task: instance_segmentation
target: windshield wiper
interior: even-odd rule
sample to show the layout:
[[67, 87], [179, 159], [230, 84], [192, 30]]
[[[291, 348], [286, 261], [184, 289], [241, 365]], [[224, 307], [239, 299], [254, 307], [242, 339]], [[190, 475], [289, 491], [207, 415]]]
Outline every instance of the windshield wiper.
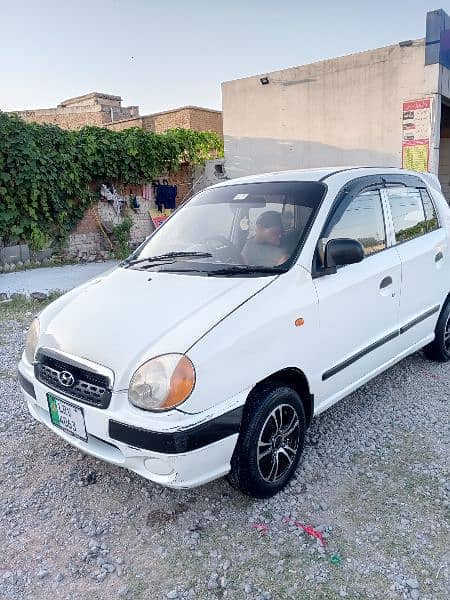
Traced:
[[253, 266], [237, 265], [233, 265], [233, 266], [216, 269], [207, 272], [207, 276], [231, 276], [235, 275], [248, 274], [270, 274], [274, 275], [282, 273], [286, 271], [286, 269], [279, 267]]
[[234, 265], [229, 267], [223, 267], [211, 270], [188, 268], [184, 269], [180, 268], [166, 268], [160, 269], [160, 272], [177, 273], [183, 274], [184, 273], [200, 273], [206, 276], [222, 276], [245, 275], [256, 275], [260, 274], [277, 275], [286, 272], [286, 268], [274, 267], [274, 268], [262, 266], [256, 266]]
[[139, 259], [133, 259], [124, 261], [123, 266], [126, 268], [137, 264], [146, 263], [146, 262], [152, 264], [152, 263], [180, 258], [208, 258], [212, 257], [212, 254], [204, 252], [168, 252], [170, 253]]

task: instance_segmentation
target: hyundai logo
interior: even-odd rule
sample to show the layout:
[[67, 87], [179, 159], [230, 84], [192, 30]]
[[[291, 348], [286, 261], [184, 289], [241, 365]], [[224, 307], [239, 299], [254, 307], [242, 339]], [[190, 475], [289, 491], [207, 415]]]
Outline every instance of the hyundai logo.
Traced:
[[66, 371], [63, 371], [58, 374], [58, 379], [61, 384], [65, 387], [70, 387], [74, 386], [75, 380], [73, 376], [70, 372]]

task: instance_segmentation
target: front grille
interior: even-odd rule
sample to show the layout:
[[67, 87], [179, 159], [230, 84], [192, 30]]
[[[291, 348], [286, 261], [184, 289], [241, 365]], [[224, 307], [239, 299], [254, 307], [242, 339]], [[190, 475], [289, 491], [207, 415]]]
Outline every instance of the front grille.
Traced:
[[[81, 365], [70, 364], [51, 356], [45, 354], [39, 353], [35, 365], [35, 375], [38, 380], [50, 388], [79, 401], [103, 409], [109, 406], [111, 395], [110, 383], [107, 376], [92, 371]], [[59, 376], [63, 371], [69, 373], [73, 378], [73, 382], [70, 386], [66, 386], [61, 383]]]

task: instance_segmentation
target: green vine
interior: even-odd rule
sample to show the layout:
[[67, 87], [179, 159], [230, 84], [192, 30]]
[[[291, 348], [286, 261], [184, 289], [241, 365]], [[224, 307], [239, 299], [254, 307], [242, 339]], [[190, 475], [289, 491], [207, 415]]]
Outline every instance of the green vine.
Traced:
[[85, 127], [78, 131], [66, 131], [55, 125], [45, 125], [29, 123], [14, 115], [9, 115], [0, 111], [0, 243], [7, 244], [13, 242], [28, 242], [33, 249], [40, 249], [50, 242], [61, 244], [88, 208], [99, 197], [90, 191], [97, 185], [108, 180], [117, 184], [140, 184], [177, 170], [183, 161], [193, 164], [203, 163], [207, 159], [223, 155], [223, 141], [216, 133], [177, 129], [160, 134], [136, 128], [127, 129], [119, 132], [97, 127]]
[[112, 234], [116, 241], [116, 245], [114, 250], [114, 254], [117, 259], [121, 260], [126, 258], [130, 253], [130, 244], [129, 246], [130, 234], [131, 228], [133, 223], [131, 218], [127, 213], [124, 217], [121, 223], [113, 227]]

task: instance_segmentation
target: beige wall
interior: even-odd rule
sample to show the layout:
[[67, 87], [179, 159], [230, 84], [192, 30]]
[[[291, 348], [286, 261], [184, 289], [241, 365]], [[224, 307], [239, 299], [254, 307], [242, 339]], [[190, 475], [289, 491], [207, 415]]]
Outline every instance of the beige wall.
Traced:
[[[402, 47], [395, 45], [367, 52], [270, 73], [268, 85], [260, 85], [260, 75], [222, 84], [225, 151], [227, 175], [231, 177], [268, 171], [302, 168], [361, 164], [366, 165], [401, 166], [402, 124], [402, 101], [434, 94], [434, 103], [437, 108], [439, 69], [438, 65], [424, 66], [425, 40], [417, 40], [410, 46]], [[434, 131], [432, 169], [437, 172], [439, 137], [437, 121]], [[435, 118], [439, 111], [434, 110]]]

